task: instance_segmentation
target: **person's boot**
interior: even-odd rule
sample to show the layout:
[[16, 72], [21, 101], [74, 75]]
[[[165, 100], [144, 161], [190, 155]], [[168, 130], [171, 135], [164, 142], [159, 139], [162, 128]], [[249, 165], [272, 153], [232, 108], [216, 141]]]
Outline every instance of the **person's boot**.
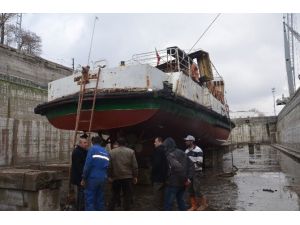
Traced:
[[197, 211], [205, 211], [203, 210], [207, 209], [208, 205], [207, 200], [203, 195], [202, 197], [198, 198], [199, 206], [197, 209]]
[[186, 211], [195, 211], [198, 207], [197, 202], [195, 197], [193, 196], [194, 197], [190, 197], [190, 199], [191, 207]]

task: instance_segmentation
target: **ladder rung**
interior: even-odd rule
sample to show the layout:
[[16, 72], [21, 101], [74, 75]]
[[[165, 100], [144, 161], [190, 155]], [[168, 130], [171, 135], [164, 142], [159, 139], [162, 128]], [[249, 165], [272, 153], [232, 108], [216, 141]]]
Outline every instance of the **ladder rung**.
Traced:
[[81, 112], [92, 111], [94, 109], [91, 108], [89, 109], [81, 109], [80, 113]]
[[97, 89], [97, 87], [91, 87], [89, 88], [85, 88], [85, 90]]
[[89, 83], [89, 81], [87, 80], [83, 82], [80, 80], [78, 82], [77, 80], [77, 85], [81, 85], [81, 82], [83, 85]]
[[[77, 133], [83, 133], [81, 134], [88, 133], [88, 131], [78, 130]], [[92, 132], [91, 131], [91, 133], [92, 133]]]
[[[100, 67], [97, 74], [89, 74], [87, 68], [88, 77], [87, 81], [84, 76], [83, 72], [87, 72], [86, 71], [82, 70], [82, 75], [81, 77], [77, 77], [73, 80], [76, 82], [77, 80], [77, 84], [80, 85], [80, 91], [78, 97], [77, 113], [76, 118], [75, 131], [74, 140], [74, 144], [75, 146], [77, 136], [78, 134], [82, 134], [82, 132], [78, 132], [79, 125], [82, 123], [87, 124], [85, 123], [89, 123], [89, 129], [87, 130], [91, 131], [92, 125], [91, 127], [94, 116], [95, 106], [98, 88], [98, 86], [100, 78], [100, 72], [101, 71]], [[93, 101], [92, 107], [87, 109], [83, 109], [83, 103], [86, 101], [91, 101], [90, 97], [91, 93], [93, 94], [92, 103]], [[89, 120], [80, 120], [80, 116], [81, 112], [91, 112], [91, 115]], [[86, 84], [90, 83], [89, 80], [96, 80], [96, 82], [95, 87], [86, 87]], [[90, 96], [86, 99], [85, 100], [86, 97], [84, 96]], [[90, 137], [91, 132], [88, 132]]]
[[90, 120], [89, 120], [80, 120], [79, 123], [85, 122], [83, 123], [90, 122]]

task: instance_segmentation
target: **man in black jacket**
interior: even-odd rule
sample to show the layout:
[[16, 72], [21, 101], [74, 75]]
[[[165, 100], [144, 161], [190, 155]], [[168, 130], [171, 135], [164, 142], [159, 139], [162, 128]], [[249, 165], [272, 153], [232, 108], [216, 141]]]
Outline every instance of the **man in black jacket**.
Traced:
[[155, 150], [154, 151], [152, 155], [152, 166], [151, 177], [153, 188], [153, 205], [155, 210], [163, 210], [164, 196], [165, 187], [165, 183], [167, 176], [168, 169], [168, 165], [166, 157], [164, 150], [164, 146], [162, 145], [162, 141], [163, 141], [161, 137], [156, 137], [154, 141]]
[[87, 135], [83, 134], [85, 135], [80, 136], [80, 139], [78, 144], [75, 148], [72, 153], [71, 177], [71, 183], [75, 186], [75, 190], [77, 194], [76, 199], [76, 208], [79, 212], [84, 210], [84, 188], [81, 184], [83, 170], [85, 163], [87, 155], [88, 145]]
[[164, 202], [164, 210], [168, 211], [172, 210], [173, 203], [176, 198], [178, 209], [184, 212], [186, 209], [185, 202], [183, 198], [186, 187], [190, 184], [194, 173], [194, 168], [192, 163], [185, 153], [181, 150], [177, 148], [174, 139], [169, 137], [164, 140], [163, 144], [165, 147], [165, 152], [168, 163], [168, 174], [166, 182]]

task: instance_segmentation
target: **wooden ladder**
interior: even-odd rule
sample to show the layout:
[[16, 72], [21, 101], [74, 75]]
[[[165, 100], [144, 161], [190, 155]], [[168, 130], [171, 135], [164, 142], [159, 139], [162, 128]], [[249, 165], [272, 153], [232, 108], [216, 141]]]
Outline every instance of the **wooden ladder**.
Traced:
[[[81, 79], [77, 82], [80, 82], [80, 89], [78, 98], [78, 102], [76, 118], [75, 125], [75, 130], [73, 142], [73, 147], [75, 147], [77, 140], [78, 134], [82, 134], [82, 131], [79, 131], [79, 128], [82, 123], [89, 123], [89, 127], [87, 131], [84, 132], [88, 134], [88, 139], [90, 142], [90, 138], [91, 132], [94, 116], [95, 106], [97, 93], [100, 76], [101, 69], [100, 66], [97, 74], [98, 75], [90, 77], [88, 73], [88, 69], [87, 71], [83, 71], [82, 74]], [[93, 95], [92, 108], [88, 109], [82, 109], [83, 103], [85, 100], [85, 93], [92, 91], [93, 91]], [[85, 120], [81, 120], [81, 115], [84, 110], [84, 112], [91, 111], [89, 119]], [[91, 88], [86, 88], [86, 86], [89, 82], [89, 80], [96, 80], [96, 84], [95, 87]]]
[[[89, 68], [88, 66], [83, 68], [81, 77], [74, 78], [74, 81], [77, 81], [80, 85], [80, 89], [78, 99], [77, 111], [75, 125], [75, 130], [73, 142], [73, 150], [76, 146], [77, 140], [79, 134], [86, 133], [87, 133], [88, 137], [88, 141], [90, 145], [90, 138], [92, 127], [94, 116], [95, 106], [97, 94], [99, 80], [100, 78], [101, 67], [99, 67], [98, 73], [90, 76], [89, 72]], [[73, 185], [72, 187], [71, 180], [71, 165], [70, 166], [69, 171], [69, 194], [68, 192], [66, 207], [67, 207], [73, 204], [75, 195]], [[82, 109], [84, 100], [85, 101], [89, 99], [85, 99], [85, 96], [89, 91], [93, 91], [93, 95], [92, 108], [88, 109]], [[90, 116], [88, 120], [81, 120], [81, 113], [84, 111], [91, 111]], [[88, 131], [79, 131], [80, 125], [82, 123], [86, 123], [88, 122], [89, 124]], [[96, 84], [95, 87], [91, 88], [87, 88], [86, 86], [89, 82], [91, 80], [96, 80]], [[70, 159], [70, 164], [73, 162], [72, 161], [72, 156]]]

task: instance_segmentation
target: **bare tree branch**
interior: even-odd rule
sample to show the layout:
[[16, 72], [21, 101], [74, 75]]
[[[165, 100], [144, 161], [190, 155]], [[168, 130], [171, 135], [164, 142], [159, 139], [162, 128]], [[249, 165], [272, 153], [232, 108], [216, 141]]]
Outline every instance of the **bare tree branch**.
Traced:
[[19, 30], [16, 25], [15, 25], [10, 24], [6, 26], [5, 32], [5, 36], [6, 44], [12, 46], [10, 45], [16, 44], [16, 38], [19, 34], [20, 36], [20, 44], [19, 48], [20, 50], [30, 54], [36, 55], [40, 55], [42, 51], [41, 49], [42, 47], [41, 41], [42, 43], [41, 37], [39, 36], [35, 33], [28, 30], [24, 30], [24, 29]]
[[41, 53], [41, 46], [42, 48], [41, 41], [42, 43], [41, 37], [34, 33], [34, 32], [22, 30], [21, 33], [21, 38], [20, 49], [30, 54], [36, 55], [40, 55]]
[[16, 13], [0, 13], [0, 44], [4, 44], [5, 30], [5, 24], [11, 19], [17, 15]]

